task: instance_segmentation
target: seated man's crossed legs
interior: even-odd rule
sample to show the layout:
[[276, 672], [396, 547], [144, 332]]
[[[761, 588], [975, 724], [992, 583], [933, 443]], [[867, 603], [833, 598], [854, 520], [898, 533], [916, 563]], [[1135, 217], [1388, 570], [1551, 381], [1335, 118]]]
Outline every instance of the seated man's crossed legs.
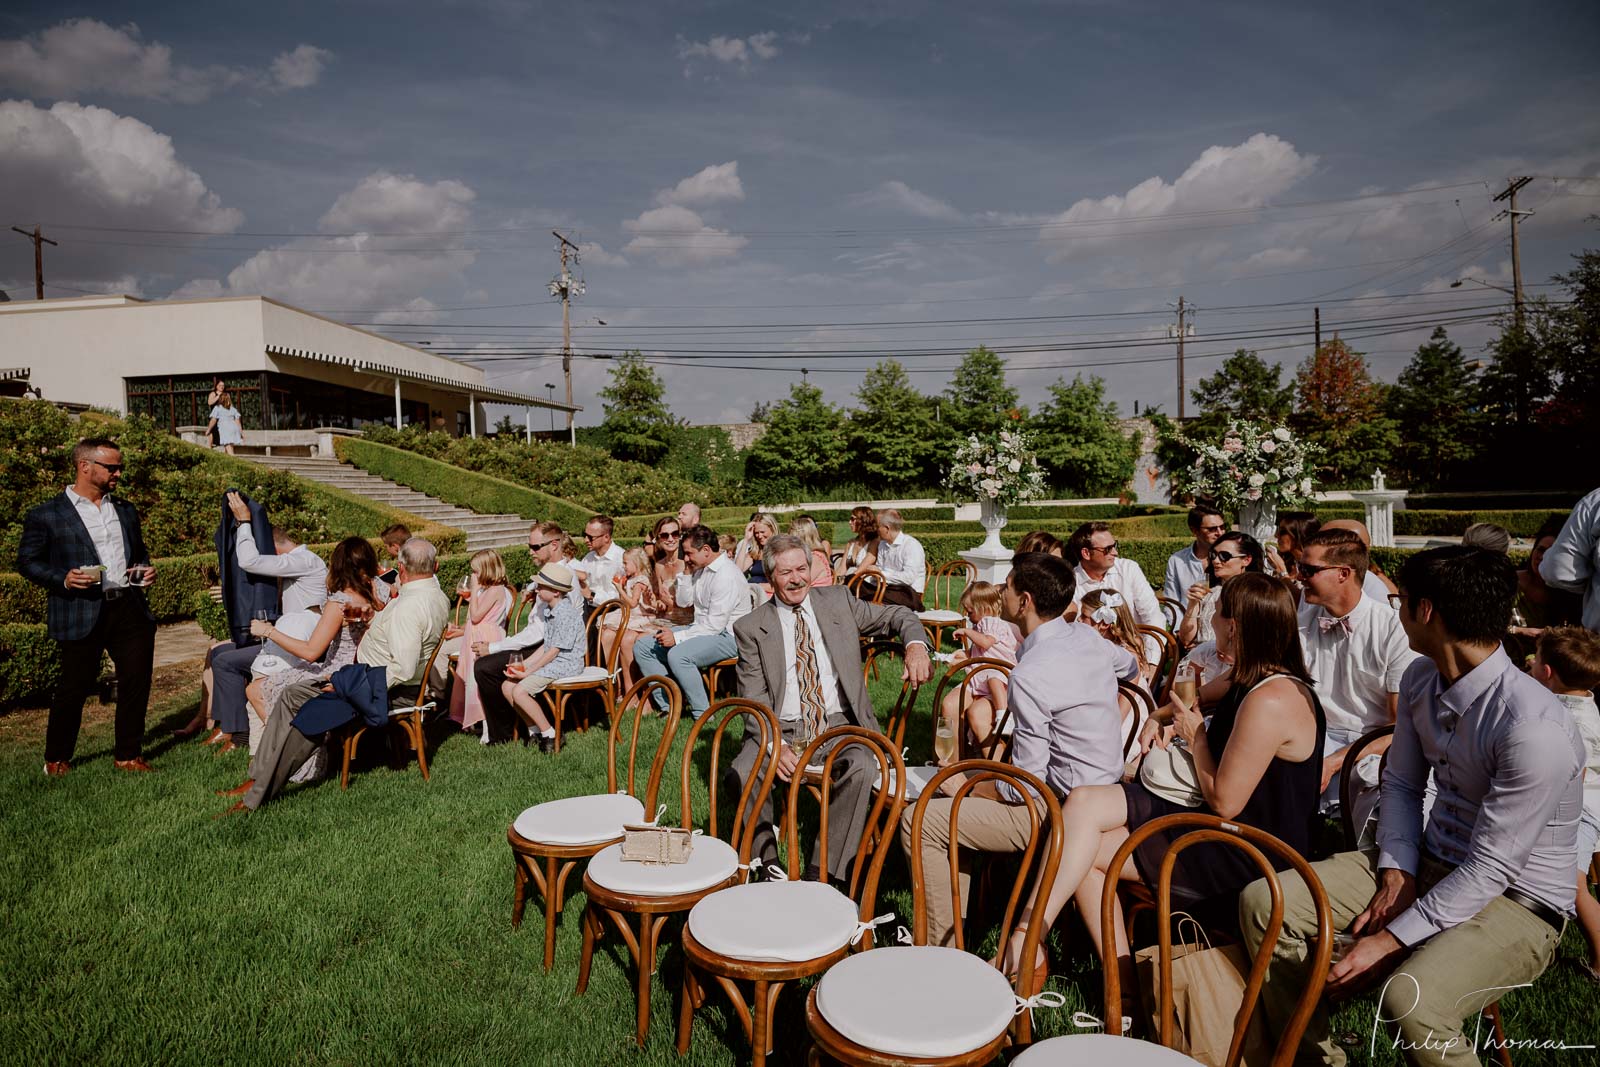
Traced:
[[[663, 647], [655, 637], [641, 637], [634, 646], [635, 663], [641, 675], [670, 675], [677, 683], [683, 694], [685, 710], [696, 717], [709, 707], [709, 697], [700, 671], [703, 667], [737, 656], [737, 646], [731, 632], [676, 640], [670, 647]], [[658, 690], [651, 696], [658, 710], [665, 711], [666, 697]]]
[[[1481, 1063], [1473, 1048], [1478, 1025], [1462, 1026], [1511, 988], [1534, 981], [1553, 960], [1560, 938], [1554, 928], [1525, 907], [1499, 896], [1471, 920], [1436, 934], [1414, 950], [1380, 983], [1380, 998], [1372, 1024], [1378, 1042], [1397, 1049], [1408, 1063], [1436, 1067], [1477, 1067]], [[1263, 988], [1261, 1006], [1271, 1033], [1285, 1026], [1303, 987], [1316, 933], [1316, 916], [1310, 892], [1298, 875], [1290, 871], [1279, 874], [1284, 898], [1283, 926]], [[1333, 930], [1343, 930], [1368, 906], [1378, 886], [1375, 858], [1364, 852], [1344, 852], [1312, 865], [1329, 898]], [[1265, 879], [1248, 885], [1239, 896], [1239, 919], [1246, 947], [1252, 954], [1260, 948], [1271, 909], [1271, 895]], [[1315, 1009], [1301, 1042], [1296, 1063], [1343, 1065], [1346, 1053], [1331, 1038], [1325, 1000]], [[1424, 858], [1417, 885], [1419, 897], [1451, 869]], [[1561, 1034], [1540, 1034], [1543, 1039], [1560, 1040]]]

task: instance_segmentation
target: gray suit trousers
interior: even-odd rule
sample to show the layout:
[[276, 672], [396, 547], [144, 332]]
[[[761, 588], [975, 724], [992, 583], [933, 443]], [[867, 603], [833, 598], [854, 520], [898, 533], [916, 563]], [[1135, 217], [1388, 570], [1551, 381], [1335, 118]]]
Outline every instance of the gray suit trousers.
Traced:
[[[872, 788], [879, 772], [878, 762], [861, 747], [853, 747], [835, 762], [829, 800], [826, 871], [830, 879], [847, 879], [864, 830], [865, 821], [872, 802]], [[784, 783], [774, 778], [774, 788], [758, 813], [752, 854], [766, 862], [776, 861], [778, 854], [772, 797]], [[738, 783], [734, 788], [741, 789], [755, 765], [759, 747], [753, 736], [742, 748], [730, 766], [729, 779]], [[828, 716], [825, 729], [857, 725], [843, 713]], [[783, 739], [787, 741], [799, 733], [799, 721], [784, 721], [780, 723]], [[820, 833], [808, 849], [812, 862], [819, 864]]]
[[243, 798], [244, 807], [254, 810], [280, 792], [293, 774], [315, 753], [317, 746], [292, 725], [292, 720], [303, 705], [322, 691], [320, 684], [308, 681], [290, 684], [283, 689], [269, 711], [264, 735], [250, 764], [250, 775], [254, 782]]

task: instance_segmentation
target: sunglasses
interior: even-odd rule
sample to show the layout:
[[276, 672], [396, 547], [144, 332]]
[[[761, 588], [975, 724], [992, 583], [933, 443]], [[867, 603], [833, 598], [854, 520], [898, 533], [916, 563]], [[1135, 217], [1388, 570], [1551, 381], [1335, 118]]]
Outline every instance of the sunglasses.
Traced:
[[122, 472], [124, 468], [124, 464], [107, 464], [97, 460], [89, 460], [100, 466], [109, 472], [114, 473], [118, 473]]
[[590, 534], [586, 532], [582, 535], [586, 542], [597, 540], [606, 535], [603, 534]]
[[550, 541], [535, 543], [531, 542], [527, 545], [530, 551], [539, 551], [553, 542]]
[[657, 535], [659, 539], [663, 540], [672, 539], [679, 539], [681, 535], [680, 531], [674, 530], [669, 531], [663, 531]]
[[1112, 542], [1111, 544], [1101, 547], [1090, 546], [1090, 551], [1105, 554], [1112, 554], [1117, 553], [1119, 548], [1118, 543]]
[[1308, 578], [1324, 571], [1332, 570], [1347, 569], [1344, 565], [1312, 565], [1297, 561], [1295, 567], [1299, 574]]
[[1234, 553], [1223, 550], [1213, 550], [1212, 556], [1220, 562], [1226, 563], [1236, 559], [1246, 559], [1250, 558], [1246, 553]]

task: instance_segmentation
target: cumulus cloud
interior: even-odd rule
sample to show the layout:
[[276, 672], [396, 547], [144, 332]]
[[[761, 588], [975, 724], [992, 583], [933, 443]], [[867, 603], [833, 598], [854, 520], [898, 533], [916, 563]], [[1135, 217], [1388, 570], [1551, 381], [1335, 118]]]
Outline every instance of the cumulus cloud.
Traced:
[[1292, 144], [1276, 136], [1259, 132], [1237, 146], [1209, 146], [1181, 175], [1170, 183], [1158, 176], [1146, 179], [1121, 194], [1082, 199], [1047, 221], [1039, 233], [1052, 261], [1060, 261], [1099, 243], [1095, 237], [1109, 237], [1111, 228], [1092, 224], [1127, 222], [1113, 229], [1119, 238], [1147, 230], [1162, 230], [1172, 225], [1161, 218], [1195, 211], [1261, 207], [1312, 173], [1318, 161], [1315, 156], [1298, 152]]
[[175, 62], [169, 45], [145, 41], [137, 24], [114, 27], [93, 18], [68, 19], [31, 37], [0, 41], [0, 84], [43, 98], [60, 99], [95, 92], [194, 104], [222, 90], [238, 87], [276, 91], [306, 88], [316, 83], [333, 53], [305, 44], [274, 59], [269, 71], [213, 65], [198, 67]]
[[580, 242], [579, 249], [580, 260], [587, 263], [599, 265], [624, 267], [630, 264], [625, 256], [607, 251], [599, 242]]
[[[433, 182], [379, 170], [339, 196], [319, 222], [329, 237], [304, 238], [258, 252], [221, 279], [195, 279], [174, 292], [174, 298], [233, 295], [265, 295], [302, 307], [347, 311], [374, 309], [372, 319], [382, 322], [429, 323], [438, 320], [437, 304], [419, 293], [430, 288], [464, 285], [464, 272], [475, 260], [475, 253], [463, 245], [461, 230], [470, 220], [475, 192], [462, 182], [450, 179]], [[422, 242], [427, 251], [397, 250]], [[386, 239], [383, 234], [414, 236]]]
[[929, 219], [947, 221], [959, 221], [967, 218], [962, 212], [946, 201], [918, 190], [899, 180], [890, 180], [882, 183], [875, 189], [857, 196], [852, 201], [858, 205], [890, 209]]
[[[677, 57], [685, 61], [684, 77], [693, 75], [695, 60], [708, 60], [717, 65], [748, 71], [753, 65], [771, 60], [782, 52], [778, 44], [780, 36], [776, 31], [767, 31], [743, 37], [714, 35], [705, 41], [691, 41], [681, 36], [677, 37]], [[798, 34], [787, 37], [789, 42], [801, 45], [809, 43], [810, 34]]]
[[656, 194], [655, 201], [658, 205], [672, 204], [698, 206], [725, 201], [740, 201], [744, 199], [744, 191], [738, 173], [738, 161], [731, 161], [726, 163], [709, 165], [695, 174], [681, 180], [673, 188], [661, 190]]
[[634, 236], [622, 250], [625, 255], [634, 256], [648, 254], [658, 263], [664, 265], [700, 265], [735, 256], [748, 243], [748, 239], [708, 225], [698, 213], [682, 205], [670, 204], [644, 211], [638, 218], [622, 222], [623, 229]]

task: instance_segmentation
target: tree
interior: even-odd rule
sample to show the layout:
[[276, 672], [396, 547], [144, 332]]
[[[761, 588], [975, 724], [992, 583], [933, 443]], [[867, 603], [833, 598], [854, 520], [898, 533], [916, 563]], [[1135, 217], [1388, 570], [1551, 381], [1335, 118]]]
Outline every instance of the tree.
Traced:
[[1121, 433], [1116, 405], [1105, 400], [1105, 383], [1098, 375], [1085, 381], [1080, 374], [1070, 384], [1059, 378], [1049, 389], [1049, 399], [1031, 420], [1036, 453], [1052, 485], [1079, 496], [1115, 495], [1126, 489], [1132, 479], [1137, 461], [1138, 441]]
[[1421, 345], [1387, 396], [1387, 415], [1406, 430], [1395, 453], [1412, 488], [1439, 487], [1477, 458], [1483, 446], [1484, 417], [1479, 402], [1479, 387], [1458, 345], [1450, 341], [1444, 328], [1439, 326], [1426, 344]]
[[793, 385], [787, 398], [771, 406], [766, 424], [768, 429], [748, 449], [746, 472], [749, 483], [764, 483], [756, 492], [781, 494], [800, 489], [818, 489], [826, 487], [841, 477], [853, 460], [849, 453], [845, 416], [841, 409], [826, 402], [820, 388], [803, 383]]
[[1552, 280], [1567, 290], [1568, 302], [1539, 318], [1546, 323], [1545, 342], [1550, 352], [1550, 363], [1559, 381], [1552, 410], [1545, 412], [1549, 421], [1562, 425], [1592, 427], [1600, 412], [1600, 250], [1589, 249], [1573, 257], [1577, 264], [1570, 273], [1554, 275]]
[[655, 370], [644, 363], [641, 354], [636, 350], [622, 355], [612, 369], [610, 382], [599, 394], [605, 401], [602, 428], [607, 438], [610, 452], [616, 458], [650, 464], [658, 462], [668, 451], [674, 430], [678, 424], [664, 402], [664, 384]]
[[954, 436], [996, 432], [1012, 420], [1008, 414], [1018, 408], [1018, 392], [1006, 384], [1004, 362], [997, 354], [981, 345], [964, 356], [943, 396], [942, 422]]
[[1294, 383], [1281, 383], [1282, 365], [1275, 363], [1269, 367], [1255, 351], [1240, 348], [1212, 375], [1201, 380], [1191, 394], [1205, 421], [1214, 422], [1219, 433], [1230, 418], [1243, 418], [1270, 423], [1280, 423], [1287, 419], [1294, 407]]
[[896, 492], [937, 484], [940, 474], [935, 469], [942, 438], [931, 400], [916, 390], [902, 364], [893, 359], [885, 359], [866, 373], [856, 397], [861, 405], [850, 413], [848, 432], [850, 448], [866, 483], [874, 489]]
[[769, 417], [774, 404], [769, 401], [760, 401], [755, 404], [752, 409], [749, 416], [749, 421], [753, 423], [765, 423]]
[[495, 425], [492, 432], [496, 436], [513, 436], [517, 434], [517, 430], [510, 414], [505, 414], [501, 418]]
[[1298, 430], [1324, 453], [1324, 480], [1335, 483], [1363, 480], [1376, 467], [1388, 464], [1399, 439], [1395, 424], [1383, 414], [1384, 388], [1372, 380], [1364, 357], [1337, 337], [1318, 348], [1298, 369], [1295, 385], [1298, 409], [1292, 420]]

